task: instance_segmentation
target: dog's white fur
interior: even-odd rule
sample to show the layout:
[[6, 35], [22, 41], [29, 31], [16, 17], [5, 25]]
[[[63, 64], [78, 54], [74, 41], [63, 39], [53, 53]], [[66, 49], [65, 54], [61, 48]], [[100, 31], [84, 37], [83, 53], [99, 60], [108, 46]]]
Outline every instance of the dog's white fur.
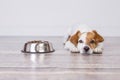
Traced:
[[[82, 25], [71, 27], [70, 27], [67, 33], [64, 38], [64, 45], [65, 43], [64, 48], [71, 51], [72, 52], [76, 52], [85, 53], [92, 54], [93, 52], [98, 53], [102, 53], [103, 49], [103, 42], [99, 43], [98, 44], [96, 48], [94, 49], [90, 48], [91, 47], [85, 44], [86, 42], [87, 31], [88, 32], [92, 32], [92, 30], [89, 26], [85, 24], [80, 24]], [[71, 36], [75, 34], [79, 29], [82, 34], [79, 38], [79, 40], [85, 41], [82, 43], [78, 43], [76, 47], [73, 43], [72, 44], [70, 40], [68, 40], [69, 36]], [[89, 47], [89, 50], [88, 52], [85, 52], [84, 48], [85, 46]]]

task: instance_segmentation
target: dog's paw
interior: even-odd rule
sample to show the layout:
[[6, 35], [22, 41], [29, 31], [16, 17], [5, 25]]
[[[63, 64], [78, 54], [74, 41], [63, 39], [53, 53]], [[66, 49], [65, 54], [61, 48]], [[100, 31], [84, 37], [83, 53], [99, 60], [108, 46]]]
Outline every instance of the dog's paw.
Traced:
[[69, 50], [73, 53], [79, 53], [79, 50], [77, 48], [73, 48]]
[[103, 48], [99, 47], [95, 48], [93, 52], [96, 53], [102, 53], [103, 52]]

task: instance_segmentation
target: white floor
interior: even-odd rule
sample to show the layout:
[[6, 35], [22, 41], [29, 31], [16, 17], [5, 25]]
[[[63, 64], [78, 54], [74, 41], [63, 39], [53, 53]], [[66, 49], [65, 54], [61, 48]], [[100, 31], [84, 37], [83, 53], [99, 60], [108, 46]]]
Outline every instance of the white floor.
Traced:
[[[120, 80], [120, 52], [119, 54], [120, 45], [119, 40], [120, 42], [120, 38], [105, 38], [104, 49], [104, 50], [103, 54], [95, 54], [87, 56], [79, 54], [80, 53], [70, 53], [70, 52], [63, 49], [62, 39], [64, 39], [61, 37], [0, 37], [0, 80], [81, 80], [106, 80]], [[52, 53], [44, 54], [25, 54], [21, 52], [22, 49], [25, 42], [29, 41], [30, 40], [47, 40], [53, 43], [53, 45], [56, 51]]]

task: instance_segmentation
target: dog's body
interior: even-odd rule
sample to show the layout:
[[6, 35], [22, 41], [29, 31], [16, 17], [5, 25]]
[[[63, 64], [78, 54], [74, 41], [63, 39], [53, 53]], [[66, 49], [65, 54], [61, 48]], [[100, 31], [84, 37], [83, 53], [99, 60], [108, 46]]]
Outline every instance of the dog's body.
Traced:
[[98, 34], [95, 30], [93, 30], [88, 26], [84, 24], [80, 24], [82, 25], [71, 27], [68, 31], [68, 32], [65, 36], [64, 44], [65, 44], [64, 48], [70, 50], [72, 52], [77, 52], [91, 54], [94, 52], [97, 53], [102, 53], [103, 49], [103, 48], [102, 44], [103, 46], [103, 41], [104, 41], [103, 37]]

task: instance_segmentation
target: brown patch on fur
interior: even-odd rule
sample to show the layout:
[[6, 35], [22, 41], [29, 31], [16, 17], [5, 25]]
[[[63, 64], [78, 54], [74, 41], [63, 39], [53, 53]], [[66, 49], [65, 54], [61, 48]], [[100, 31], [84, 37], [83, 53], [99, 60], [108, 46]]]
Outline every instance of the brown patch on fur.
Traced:
[[95, 34], [95, 40], [98, 42], [103, 42], [104, 40], [104, 38], [100, 35], [94, 30], [93, 29], [93, 33]]
[[79, 37], [80, 37], [81, 32], [79, 31], [77, 31], [74, 35], [70, 37], [70, 41], [76, 46], [77, 46]]
[[97, 47], [97, 42], [95, 41], [95, 42], [91, 44], [90, 42], [93, 41], [91, 40], [96, 40], [94, 39], [95, 37], [94, 33], [90, 32], [87, 33], [86, 42], [87, 46], [88, 45], [93, 49]]
[[[102, 36], [100, 36], [95, 30], [93, 32], [89, 32], [87, 33], [86, 42], [87, 46], [88, 45], [93, 49], [95, 49], [97, 46], [99, 42], [103, 42], [104, 40]], [[94, 41], [92, 44], [91, 41]]]

